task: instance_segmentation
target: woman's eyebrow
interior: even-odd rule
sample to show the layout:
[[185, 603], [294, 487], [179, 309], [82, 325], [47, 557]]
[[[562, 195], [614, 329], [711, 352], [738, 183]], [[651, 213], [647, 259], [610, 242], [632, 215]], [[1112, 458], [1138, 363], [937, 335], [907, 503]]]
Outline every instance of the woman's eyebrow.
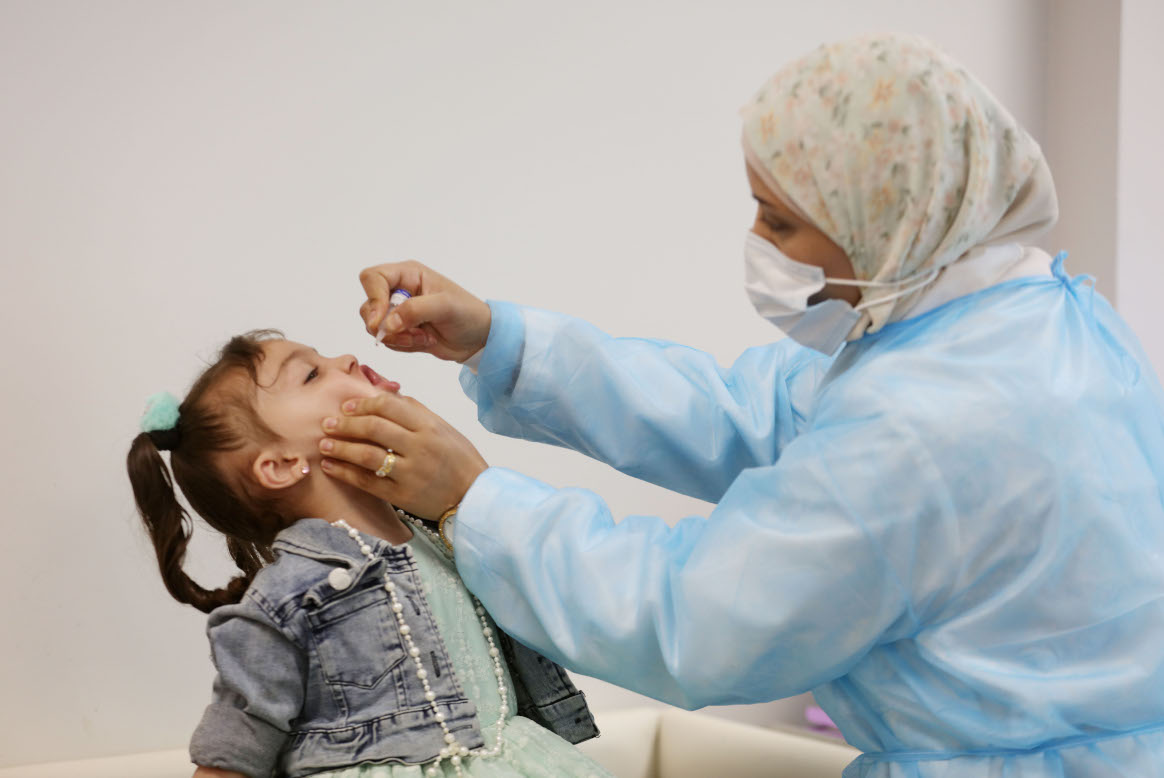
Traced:
[[763, 199], [757, 195], [753, 193], [753, 199], [757, 201], [760, 205], [777, 210], [780, 210], [780, 206], [770, 201]]
[[761, 206], [770, 211], [772, 216], [780, 219], [791, 224], [797, 223], [798, 219], [783, 204], [765, 200], [753, 194], [753, 197]]

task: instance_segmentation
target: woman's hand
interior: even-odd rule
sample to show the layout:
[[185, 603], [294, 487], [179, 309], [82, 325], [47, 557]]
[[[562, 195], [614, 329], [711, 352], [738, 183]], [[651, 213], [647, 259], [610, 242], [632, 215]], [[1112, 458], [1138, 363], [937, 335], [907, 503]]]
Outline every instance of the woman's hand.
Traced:
[[394, 309], [385, 322], [386, 332], [383, 342], [391, 349], [404, 352], [424, 351], [442, 359], [463, 362], [485, 346], [491, 323], [491, 311], [486, 303], [438, 273], [415, 261], [406, 261], [367, 268], [359, 274], [368, 299], [359, 308], [369, 334], [377, 335], [384, 320], [391, 291], [398, 288], [408, 291], [412, 297]]
[[[320, 443], [323, 472], [422, 518], [433, 519], [459, 503], [474, 481], [488, 466], [474, 446], [454, 428], [414, 398], [387, 392], [375, 398], [352, 399], [343, 403], [343, 416], [323, 421], [325, 437]], [[374, 473], [384, 463], [387, 448], [397, 457], [389, 475], [380, 478]]]

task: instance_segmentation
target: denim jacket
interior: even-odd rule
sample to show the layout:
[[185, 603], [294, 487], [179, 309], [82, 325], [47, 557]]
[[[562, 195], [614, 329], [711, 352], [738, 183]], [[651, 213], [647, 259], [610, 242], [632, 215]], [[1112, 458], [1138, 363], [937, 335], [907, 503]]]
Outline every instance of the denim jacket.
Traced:
[[[195, 764], [240, 772], [254, 778], [297, 777], [363, 763], [421, 763], [436, 758], [444, 745], [443, 732], [405, 651], [384, 585], [385, 571], [391, 576], [428, 674], [428, 681], [447, 725], [460, 743], [474, 749], [484, 745], [474, 706], [459, 684], [426, 599], [410, 547], [360, 535], [373, 549], [374, 559], [366, 559], [351, 536], [319, 519], [304, 519], [280, 532], [273, 546], [277, 560], [259, 572], [239, 603], [214, 609], [207, 628], [217, 673], [212, 700], [193, 736], [189, 752]], [[517, 694], [516, 711], [575, 744], [599, 734], [583, 698], [561, 667], [497, 631]]]

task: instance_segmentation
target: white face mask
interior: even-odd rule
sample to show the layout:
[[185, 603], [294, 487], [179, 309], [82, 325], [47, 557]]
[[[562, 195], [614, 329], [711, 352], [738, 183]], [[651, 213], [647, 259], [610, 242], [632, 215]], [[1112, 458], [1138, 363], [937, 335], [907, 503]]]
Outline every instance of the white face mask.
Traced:
[[[938, 274], [937, 268], [926, 271], [915, 280], [910, 278], [895, 282], [874, 282], [827, 278], [821, 268], [798, 262], [785, 255], [774, 245], [749, 230], [745, 245], [745, 289], [757, 312], [799, 343], [827, 355], [835, 354], [861, 317], [861, 311], [870, 306], [897, 299], [932, 281]], [[892, 294], [862, 303], [855, 307], [843, 300], [827, 299], [810, 306], [807, 301], [828, 284], [875, 288], [906, 286]]]

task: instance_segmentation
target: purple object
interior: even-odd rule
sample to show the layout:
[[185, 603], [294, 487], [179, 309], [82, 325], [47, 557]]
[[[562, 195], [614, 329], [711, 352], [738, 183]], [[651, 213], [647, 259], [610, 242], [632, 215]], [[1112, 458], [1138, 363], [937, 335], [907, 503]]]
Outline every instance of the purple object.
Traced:
[[839, 738], [843, 736], [829, 716], [819, 707], [815, 705], [811, 705], [805, 708], [805, 718], [811, 728], [820, 733]]

